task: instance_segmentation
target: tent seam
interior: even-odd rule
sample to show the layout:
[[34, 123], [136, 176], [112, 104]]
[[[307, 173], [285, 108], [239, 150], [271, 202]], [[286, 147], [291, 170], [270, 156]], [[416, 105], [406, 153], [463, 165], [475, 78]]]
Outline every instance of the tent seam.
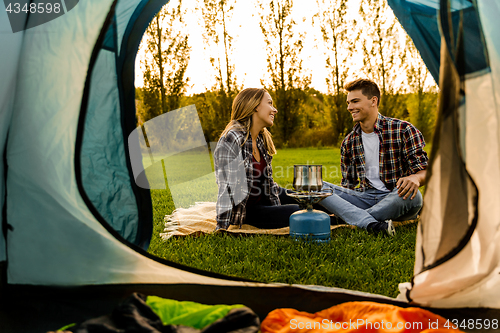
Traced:
[[[131, 125], [132, 115], [134, 126], [136, 124], [135, 105], [135, 98], [131, 107], [125, 102], [124, 83], [124, 77], [123, 72], [125, 67], [125, 60], [129, 49], [127, 46], [135, 29], [136, 24], [141, 15], [150, 2], [147, 0], [142, 0], [136, 8], [130, 18], [129, 22], [133, 21], [132, 25], [128, 24], [124, 33], [119, 51], [115, 53], [116, 69], [120, 108], [120, 120], [124, 146], [128, 141], [127, 135], [136, 128]], [[130, 186], [134, 194], [137, 207], [137, 232], [135, 242], [137, 244], [141, 244], [144, 249], [148, 249], [153, 230], [152, 202], [150, 192], [139, 188], [135, 182], [131, 165], [129, 151], [126, 146], [124, 148], [126, 164], [129, 176]], [[168, 2], [168, 0], [159, 0], [158, 5], [159, 9]], [[118, 39], [115, 44], [118, 51]], [[147, 222], [147, 230], [144, 230], [145, 224]], [[133, 49], [134, 56], [138, 52]], [[145, 233], [149, 234], [146, 241]], [[157, 12], [155, 7], [152, 12]], [[135, 85], [133, 91], [135, 97]], [[145, 34], [142, 31], [141, 37]], [[148, 18], [149, 23], [152, 20]], [[132, 73], [134, 72], [134, 68], [132, 68]], [[149, 212], [145, 212], [146, 208]], [[130, 108], [134, 109], [128, 110]]]

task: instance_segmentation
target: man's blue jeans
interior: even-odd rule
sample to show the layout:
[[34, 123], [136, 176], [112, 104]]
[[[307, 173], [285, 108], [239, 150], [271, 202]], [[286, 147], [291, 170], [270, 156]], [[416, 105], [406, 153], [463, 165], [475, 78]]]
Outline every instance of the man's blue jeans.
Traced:
[[363, 228], [367, 228], [368, 224], [375, 222], [381, 222], [389, 219], [396, 220], [406, 220], [415, 218], [422, 207], [423, 199], [419, 190], [414, 199], [399, 197], [397, 188], [390, 192], [385, 192], [374, 189], [368, 189], [364, 191], [357, 191], [341, 187], [327, 182], [323, 182], [323, 191], [331, 187], [333, 194], [320, 202], [319, 204], [348, 224]]

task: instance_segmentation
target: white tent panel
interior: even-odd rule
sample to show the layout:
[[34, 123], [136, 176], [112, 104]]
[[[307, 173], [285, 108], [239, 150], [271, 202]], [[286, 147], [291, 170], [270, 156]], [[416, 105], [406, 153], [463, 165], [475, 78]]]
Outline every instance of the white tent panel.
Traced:
[[[85, 79], [92, 50], [111, 3], [107, 1], [82, 2], [71, 11], [55, 20], [26, 31], [20, 63], [20, 73], [8, 147], [8, 162], [10, 167], [7, 182], [9, 193], [7, 203], [8, 219], [15, 229], [9, 233], [9, 273], [13, 276], [23, 276], [22, 270], [28, 269], [25, 259], [30, 261], [29, 257], [35, 260], [34, 268], [40, 270], [40, 266], [55, 257], [44, 257], [50, 250], [51, 245], [43, 244], [54, 241], [49, 229], [59, 230], [56, 234], [63, 244], [52, 244], [64, 256], [66, 249], [60, 245], [71, 246], [65, 243], [67, 239], [60, 224], [64, 223], [67, 225], [75, 219], [88, 222], [92, 216], [88, 211], [78, 208], [84, 206], [76, 187], [73, 163], [76, 128]], [[36, 222], [39, 218], [49, 221], [48, 225]], [[94, 223], [87, 223], [95, 229], [104, 229]]]
[[497, 187], [500, 182], [500, 160], [498, 152], [500, 143], [498, 139], [499, 131], [499, 126], [497, 110], [499, 106], [495, 100], [495, 90], [492, 84], [494, 80], [493, 75], [489, 73], [483, 77], [467, 79], [466, 84], [466, 108], [467, 112], [466, 121], [467, 125], [466, 138], [466, 148], [467, 152], [466, 161], [467, 170], [474, 181], [479, 193], [479, 219], [477, 228], [480, 232], [487, 230], [483, 244], [490, 247], [489, 240], [494, 237], [494, 232], [500, 224], [500, 192]]
[[[500, 270], [498, 266], [500, 250], [500, 222], [498, 218], [500, 214], [500, 192], [497, 187], [500, 182], [500, 163], [498, 153], [498, 133], [497, 108], [492, 85], [493, 80], [491, 72], [482, 76], [470, 78], [466, 82], [466, 102], [465, 106], [466, 114], [466, 160], [467, 170], [477, 186], [479, 194], [478, 200], [478, 220], [476, 229], [469, 242], [456, 256], [444, 263], [425, 272], [416, 275], [411, 296], [413, 300], [420, 304], [437, 307], [462, 307], [469, 306], [500, 307], [500, 289], [492, 290], [486, 286], [491, 278], [495, 278]], [[420, 250], [422, 240], [417, 237], [416, 267], [420, 267], [423, 259]], [[426, 234], [428, 243], [439, 242], [440, 237], [431, 237]], [[443, 217], [437, 217], [448, 223], [452, 222]], [[435, 208], [431, 214], [440, 214]], [[435, 187], [428, 190], [437, 191], [440, 189]], [[471, 303], [473, 293], [474, 304]]]
[[[495, 110], [496, 112], [496, 120], [497, 126], [500, 126], [500, 29], [493, 27], [498, 27], [498, 20], [500, 16], [500, 1], [481, 0], [477, 0], [479, 14], [483, 27], [484, 38], [488, 47], [488, 51], [490, 66], [492, 73], [491, 79], [492, 81], [494, 102], [496, 106]], [[495, 141], [497, 144], [497, 156], [500, 156], [500, 135], [500, 130], [497, 130], [497, 137]]]
[[[8, 212], [9, 221], [19, 224], [18, 214], [39, 215], [56, 220], [60, 210], [54, 207], [54, 201], [65, 211], [72, 212], [84, 220], [92, 215], [74, 207], [78, 205], [84, 205], [79, 198], [78, 191], [76, 187], [73, 163], [76, 129], [87, 71], [92, 50], [110, 6], [111, 0], [80, 3], [71, 11], [57, 19], [26, 31], [20, 63], [20, 73], [8, 147], [8, 162], [10, 166], [8, 181], [10, 208]], [[20, 199], [33, 196], [32, 201]]]

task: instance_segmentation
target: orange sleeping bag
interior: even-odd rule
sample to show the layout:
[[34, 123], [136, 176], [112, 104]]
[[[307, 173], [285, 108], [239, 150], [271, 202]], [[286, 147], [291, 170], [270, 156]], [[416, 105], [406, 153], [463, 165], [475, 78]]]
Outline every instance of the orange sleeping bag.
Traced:
[[348, 302], [321, 311], [313, 314], [292, 309], [277, 309], [269, 313], [262, 323], [261, 328], [261, 333], [316, 332], [388, 332], [392, 333], [431, 332], [459, 332], [450, 321], [429, 311], [418, 308], [405, 308], [372, 302]]

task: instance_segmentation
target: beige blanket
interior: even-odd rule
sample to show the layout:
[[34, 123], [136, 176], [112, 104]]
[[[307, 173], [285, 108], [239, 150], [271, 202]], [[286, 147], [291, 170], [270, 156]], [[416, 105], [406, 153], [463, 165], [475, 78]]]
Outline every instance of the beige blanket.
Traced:
[[[209, 234], [214, 232], [216, 225], [216, 217], [215, 202], [198, 202], [189, 208], [181, 208], [175, 209], [171, 215], [166, 215], [164, 219], [165, 223], [164, 233], [159, 233], [164, 241], [173, 236], [183, 236], [205, 234]], [[220, 230], [216, 232], [226, 232], [232, 234], [262, 234], [285, 235], [289, 235], [289, 227], [277, 229], [260, 229], [247, 224], [243, 224], [240, 230], [239, 226], [231, 225], [227, 231]], [[341, 228], [357, 228], [350, 225], [334, 225], [330, 229]], [[396, 227], [402, 224], [406, 224], [415, 222], [415, 220], [400, 222], [394, 222], [394, 226]]]

